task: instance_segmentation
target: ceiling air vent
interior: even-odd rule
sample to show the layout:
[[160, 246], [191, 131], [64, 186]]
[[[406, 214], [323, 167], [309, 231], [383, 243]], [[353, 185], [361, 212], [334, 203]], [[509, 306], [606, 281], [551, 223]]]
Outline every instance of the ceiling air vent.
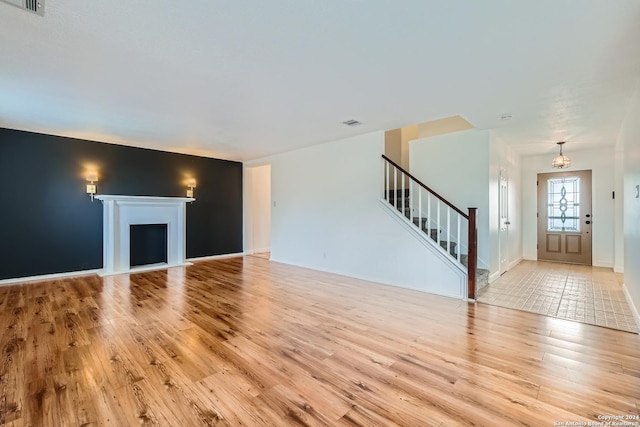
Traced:
[[16, 6], [20, 8], [37, 14], [43, 17], [44, 13], [44, 0], [0, 0], [6, 3]]
[[352, 127], [358, 126], [364, 124], [356, 120], [351, 119], [353, 120], [348, 120], [341, 123], [343, 124]]

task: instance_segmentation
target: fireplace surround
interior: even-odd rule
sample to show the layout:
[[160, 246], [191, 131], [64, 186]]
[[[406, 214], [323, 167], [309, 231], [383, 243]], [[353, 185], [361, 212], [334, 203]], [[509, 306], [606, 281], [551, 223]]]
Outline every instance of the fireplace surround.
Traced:
[[[108, 275], [126, 273], [154, 268], [162, 268], [189, 265], [186, 261], [186, 203], [194, 201], [194, 198], [142, 196], [99, 195], [95, 197], [103, 203], [103, 269], [98, 273], [103, 276]], [[130, 267], [130, 225], [167, 224], [167, 262], [150, 266]]]

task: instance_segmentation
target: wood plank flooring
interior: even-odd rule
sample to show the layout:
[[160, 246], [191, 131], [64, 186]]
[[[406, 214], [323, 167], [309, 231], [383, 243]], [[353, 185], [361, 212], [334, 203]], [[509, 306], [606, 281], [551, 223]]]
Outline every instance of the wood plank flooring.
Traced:
[[196, 263], [191, 267], [103, 278], [93, 276], [0, 287], [0, 426], [114, 425], [211, 426], [403, 426], [508, 425], [553, 426], [555, 422], [597, 422], [602, 415], [638, 415], [640, 400], [640, 340], [638, 335], [492, 306], [465, 302], [280, 264], [254, 256]]

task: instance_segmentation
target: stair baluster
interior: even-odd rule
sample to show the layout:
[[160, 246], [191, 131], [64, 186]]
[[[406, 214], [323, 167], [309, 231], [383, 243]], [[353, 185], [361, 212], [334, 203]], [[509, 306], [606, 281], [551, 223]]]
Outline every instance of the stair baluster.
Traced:
[[441, 232], [440, 234], [441, 226], [441, 210], [440, 201], [438, 198], [437, 203], [437, 211], [436, 234], [437, 238], [436, 240], [439, 246], [441, 243]]
[[398, 208], [398, 203], [397, 184], [397, 169], [394, 165], [394, 175], [393, 173], [394, 179], [394, 187], [393, 185], [394, 191], [394, 203], [397, 210]]
[[400, 173], [401, 183], [401, 210], [402, 214], [406, 216], [406, 212], [405, 214], [406, 208], [405, 198], [404, 185], [404, 173], [402, 172]]
[[[462, 217], [459, 215], [457, 215], [457, 242], [461, 242], [460, 238], [461, 238], [460, 232], [461, 234], [461, 223]], [[459, 250], [457, 251], [457, 255], [456, 257], [458, 262], [461, 262], [461, 250]]]

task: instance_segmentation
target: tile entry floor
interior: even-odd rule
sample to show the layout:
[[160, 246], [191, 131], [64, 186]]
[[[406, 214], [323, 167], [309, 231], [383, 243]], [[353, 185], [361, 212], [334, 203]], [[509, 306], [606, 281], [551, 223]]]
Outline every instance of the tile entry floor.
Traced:
[[636, 333], [640, 332], [622, 289], [623, 275], [606, 268], [535, 261], [522, 261], [516, 267], [502, 275], [499, 279], [479, 291], [478, 302], [542, 314], [559, 318]]

